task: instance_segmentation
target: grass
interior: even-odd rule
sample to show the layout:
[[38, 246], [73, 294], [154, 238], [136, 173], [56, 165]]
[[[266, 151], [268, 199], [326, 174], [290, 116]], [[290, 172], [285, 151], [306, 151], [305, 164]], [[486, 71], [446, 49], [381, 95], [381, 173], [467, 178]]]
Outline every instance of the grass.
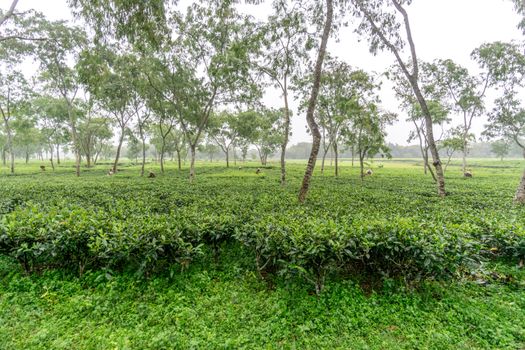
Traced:
[[[127, 275], [119, 275], [108, 281], [100, 275], [90, 274], [80, 279], [64, 276], [57, 272], [48, 272], [41, 276], [23, 276], [9, 271], [15, 268], [4, 261], [1, 266], [0, 311], [0, 347], [7, 349], [98, 349], [261, 348], [422, 349], [521, 349], [525, 342], [525, 294], [522, 289], [499, 284], [479, 286], [471, 282], [457, 282], [450, 284], [430, 283], [422, 285], [417, 291], [408, 291], [392, 286], [368, 295], [353, 281], [333, 281], [320, 297], [312, 296], [305, 285], [297, 284], [281, 284], [274, 290], [268, 290], [267, 286], [229, 257], [221, 267], [196, 265], [182, 275], [157, 277], [142, 281]], [[524, 277], [523, 272], [515, 272], [520, 279]]]
[[[487, 274], [481, 280], [475, 276], [451, 281], [428, 281], [409, 289], [402, 283], [389, 279], [374, 289], [364, 288], [360, 279], [332, 276], [320, 297], [313, 295], [311, 286], [300, 279], [276, 277], [273, 287], [262, 281], [253, 270], [253, 257], [238, 245], [230, 244], [217, 262], [207, 253], [183, 272], [176, 269], [144, 279], [129, 273], [108, 274], [104, 271], [92, 271], [79, 278], [59, 269], [28, 276], [23, 274], [18, 265], [6, 258], [0, 258], [0, 349], [297, 349], [525, 349], [525, 271], [508, 262], [495, 262], [483, 267]], [[317, 172], [307, 208], [313, 209], [328, 207], [334, 217], [345, 215], [388, 217], [392, 215], [426, 215], [441, 220], [461, 220], [457, 215], [458, 208], [474, 217], [493, 212], [520, 218], [524, 211], [511, 205], [511, 200], [524, 165], [520, 160], [507, 161], [473, 160], [471, 164], [475, 178], [470, 180], [462, 179], [456, 161], [447, 174], [447, 185], [451, 196], [443, 201], [438, 199], [431, 180], [422, 176], [418, 160], [410, 162], [377, 161], [373, 166], [375, 175], [361, 184], [357, 168], [351, 168], [344, 161], [341, 178], [334, 179], [330, 167], [323, 177]], [[218, 198], [219, 203], [208, 203], [219, 207], [221, 198], [245, 198], [247, 204], [258, 201], [250, 195], [260, 193], [276, 203], [265, 210], [280, 212], [283, 201], [295, 209], [295, 196], [304, 166], [290, 161], [290, 182], [284, 190], [278, 186], [279, 168], [264, 169], [262, 176], [255, 176], [256, 163], [227, 170], [221, 164], [198, 164], [196, 187], [186, 186], [186, 171], [178, 172], [171, 163], [167, 173], [159, 176], [152, 180], [138, 178], [136, 167], [124, 166], [122, 172], [113, 177], [105, 177], [105, 168], [85, 169], [81, 179], [74, 178], [70, 164], [52, 172], [40, 173], [37, 163], [20, 165], [15, 176], [0, 176], [0, 197], [51, 201], [61, 196], [73, 202], [92, 202], [103, 201], [97, 194], [115, 190], [125, 201], [155, 191], [167, 193], [167, 202], [209, 194]], [[498, 275], [506, 277], [502, 279], [485, 277]]]

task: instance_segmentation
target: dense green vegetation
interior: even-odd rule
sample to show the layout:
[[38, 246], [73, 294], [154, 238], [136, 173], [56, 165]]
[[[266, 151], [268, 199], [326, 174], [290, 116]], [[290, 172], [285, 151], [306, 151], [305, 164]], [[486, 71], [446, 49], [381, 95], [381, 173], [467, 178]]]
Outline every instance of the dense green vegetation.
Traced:
[[[21, 7], [13, 0], [0, 14], [0, 349], [338, 348], [355, 349], [525, 349], [525, 177], [523, 159], [502, 161], [505, 157], [525, 156], [525, 63], [524, 44], [517, 41], [480, 42], [469, 37], [460, 44], [470, 48], [471, 63], [449, 60], [450, 50], [441, 48], [430, 55], [418, 47], [426, 41], [422, 16], [413, 27], [412, 0], [276, 0], [268, 1], [196, 0], [191, 2], [167, 0], [63, 0], [76, 17], [70, 22]], [[333, 43], [340, 40], [353, 49], [365, 41], [371, 54], [389, 54], [392, 61], [386, 65], [356, 67], [358, 51], [342, 52]], [[390, 146], [390, 127], [401, 119], [407, 122], [407, 148]], [[298, 131], [294, 117], [306, 120], [310, 143]], [[523, 1], [512, 0], [520, 17], [525, 10]], [[474, 159], [490, 152], [501, 160]], [[421, 160], [399, 158], [400, 150]], [[453, 38], [439, 37], [444, 44]]]
[[0, 250], [3, 256], [0, 265], [0, 340], [3, 348], [102, 348], [251, 347], [432, 348], [519, 348], [525, 344], [525, 277], [518, 265], [525, 255], [525, 208], [512, 204], [514, 184], [523, 164], [518, 161], [471, 161], [475, 176], [465, 180], [457, 163], [450, 166], [447, 179], [450, 195], [444, 200], [431, 193], [432, 183], [421, 176], [421, 164], [388, 162], [373, 167], [374, 175], [361, 181], [358, 169], [343, 165], [340, 178], [316, 176], [309, 201], [303, 206], [294, 201], [303, 166], [291, 166], [288, 187], [279, 186], [280, 168], [267, 167], [255, 175], [256, 164], [231, 169], [203, 164], [200, 180], [189, 187], [185, 172], [167, 168], [165, 175], [152, 179], [140, 178], [138, 167], [121, 165], [122, 172], [110, 177], [102, 170], [87, 169], [79, 181], [66, 165], [55, 172], [40, 172], [36, 165], [20, 169], [20, 175], [0, 177]]

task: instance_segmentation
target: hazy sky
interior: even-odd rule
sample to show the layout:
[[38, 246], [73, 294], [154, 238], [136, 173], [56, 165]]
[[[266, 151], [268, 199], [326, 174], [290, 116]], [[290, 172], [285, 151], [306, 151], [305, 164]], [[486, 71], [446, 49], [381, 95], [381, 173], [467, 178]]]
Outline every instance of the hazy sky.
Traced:
[[[517, 28], [519, 18], [514, 11], [510, 0], [414, 0], [412, 5], [408, 7], [416, 47], [420, 58], [429, 61], [438, 58], [450, 58], [476, 72], [477, 65], [469, 59], [472, 50], [485, 42], [519, 40], [523, 40], [523, 36]], [[349, 27], [340, 31], [339, 42], [331, 41], [328, 46], [328, 50], [351, 65], [370, 71], [382, 72], [395, 62], [391, 52], [383, 52], [374, 57], [369, 53], [366, 42], [359, 42], [357, 37]], [[390, 84], [384, 84], [381, 94], [384, 109], [399, 112], [400, 121], [388, 129], [388, 141], [405, 145], [411, 125], [405, 122], [406, 116], [397, 110], [398, 103], [395, 99]], [[73, 19], [65, 0], [19, 0], [18, 10], [33, 8], [42, 12], [50, 19]], [[310, 137], [306, 132], [306, 124], [304, 115], [295, 114], [293, 121], [293, 135], [290, 142], [310, 141]], [[258, 18], [264, 18], [270, 11], [268, 3], [256, 6], [245, 6], [245, 11], [250, 12]], [[270, 92], [265, 99], [266, 104], [275, 107], [281, 107], [282, 103], [279, 94]], [[474, 131], [479, 135], [483, 128], [484, 120], [479, 118], [474, 125]], [[0, 6], [5, 10], [12, 0], [0, 0]], [[454, 118], [453, 124], [459, 123], [459, 118]]]

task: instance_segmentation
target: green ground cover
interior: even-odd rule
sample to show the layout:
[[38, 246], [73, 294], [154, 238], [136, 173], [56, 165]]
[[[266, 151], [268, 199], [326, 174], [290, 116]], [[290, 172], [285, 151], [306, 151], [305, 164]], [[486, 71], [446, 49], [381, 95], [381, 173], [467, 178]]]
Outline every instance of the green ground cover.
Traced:
[[270, 167], [255, 175], [256, 163], [227, 169], [220, 165], [199, 164], [196, 184], [188, 185], [186, 173], [171, 169], [154, 179], [139, 178], [136, 166], [125, 165], [115, 177], [106, 176], [103, 167], [84, 171], [80, 179], [74, 178], [72, 166], [63, 166], [56, 172], [39, 172], [37, 163], [19, 167], [17, 176], [0, 176], [0, 348], [19, 349], [265, 348], [424, 349], [522, 349], [525, 345], [525, 273], [518, 267], [525, 254], [525, 208], [512, 205], [512, 198], [524, 164], [518, 160], [506, 161], [472, 160], [473, 179], [464, 179], [454, 163], [447, 173], [448, 198], [439, 200], [429, 177], [424, 177], [416, 161], [402, 162], [385, 161], [373, 163], [374, 175], [362, 181], [345, 160], [340, 178], [334, 178], [330, 167], [324, 175], [316, 173], [307, 205], [299, 205], [295, 199], [304, 166], [291, 161], [289, 183], [284, 189], [279, 186], [279, 169]]

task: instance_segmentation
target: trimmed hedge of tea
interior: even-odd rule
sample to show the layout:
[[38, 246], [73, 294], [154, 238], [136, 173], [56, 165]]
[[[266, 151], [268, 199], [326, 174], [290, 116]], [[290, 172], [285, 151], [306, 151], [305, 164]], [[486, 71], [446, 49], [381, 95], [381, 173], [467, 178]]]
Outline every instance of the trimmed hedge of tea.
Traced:
[[387, 277], [401, 277], [409, 281], [453, 276], [484, 257], [496, 255], [524, 259], [525, 230], [521, 224], [501, 223], [495, 220], [485, 226], [478, 224], [453, 224], [445, 225], [420, 219], [398, 217], [387, 220], [352, 220], [349, 216], [338, 219], [311, 217], [302, 212], [273, 215], [256, 215], [249, 219], [245, 212], [237, 216], [230, 213], [202, 212], [194, 208], [168, 214], [150, 213], [146, 215], [142, 213], [126, 216], [116, 208], [110, 211], [87, 209], [72, 205], [43, 208], [39, 205], [29, 203], [2, 216], [0, 220], [0, 253], [8, 255], [19, 261], [24, 270], [29, 273], [44, 268], [57, 267], [76, 270], [80, 274], [89, 269], [133, 270], [140, 274], [148, 274], [174, 264], [180, 264], [183, 268], [203, 253], [203, 246], [210, 246], [217, 256], [222, 242], [234, 240], [253, 252], [258, 272], [264, 275], [270, 272], [291, 275], [299, 274], [315, 285], [317, 292], [321, 291], [328, 273], [350, 271]]
[[466, 182], [449, 185], [456, 194], [444, 200], [431, 196], [424, 182], [401, 176], [361, 183], [346, 183], [336, 179], [324, 179], [312, 193], [306, 205], [297, 205], [294, 187], [280, 188], [271, 179], [260, 178], [234, 179], [210, 176], [189, 187], [184, 179], [159, 178], [154, 181], [108, 179], [104, 182], [83, 179], [79, 183], [67, 177], [60, 182], [4, 181], [0, 203], [0, 253], [17, 259], [27, 273], [47, 268], [69, 269], [80, 274], [92, 269], [128, 270], [147, 275], [177, 264], [183, 268], [210, 250], [217, 261], [226, 241], [241, 244], [254, 258], [254, 265], [260, 275], [279, 274], [286, 276], [301, 276], [312, 283], [319, 293], [329, 273], [371, 275], [383, 277], [403, 278], [407, 281], [444, 278], [460, 275], [484, 259], [505, 258], [517, 263], [525, 258], [525, 209], [512, 205], [498, 193], [502, 190], [489, 181], [479, 188]]

